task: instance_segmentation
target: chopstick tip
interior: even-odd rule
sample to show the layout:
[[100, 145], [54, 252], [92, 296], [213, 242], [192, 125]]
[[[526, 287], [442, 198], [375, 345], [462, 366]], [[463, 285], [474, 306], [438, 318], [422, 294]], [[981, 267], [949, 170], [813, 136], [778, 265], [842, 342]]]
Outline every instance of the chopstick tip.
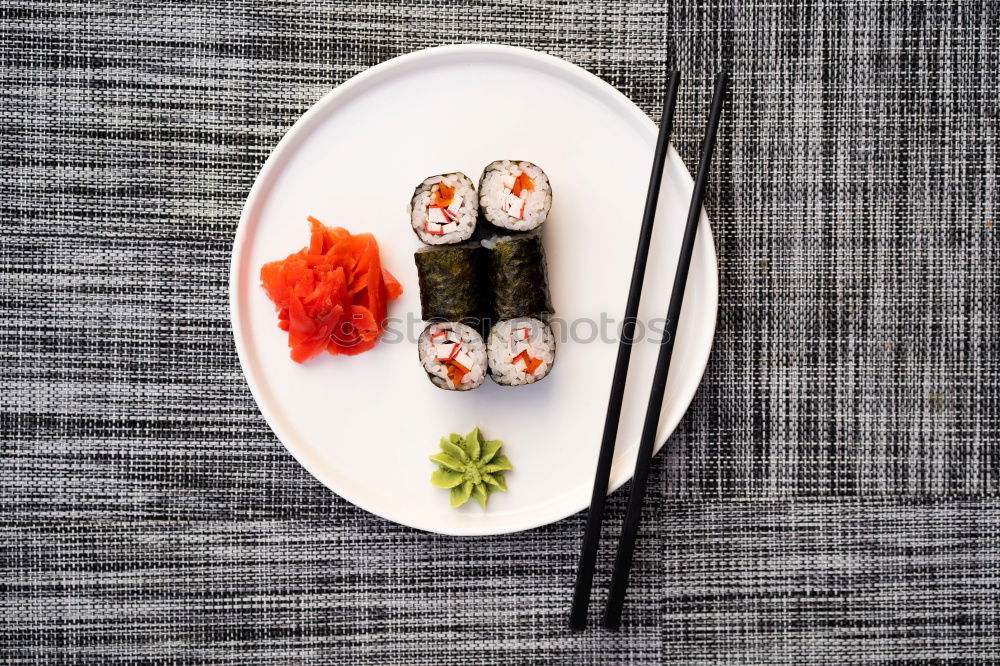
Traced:
[[729, 70], [721, 70], [716, 74], [715, 81], [715, 86], [717, 90], [725, 91], [728, 87], [730, 76]]

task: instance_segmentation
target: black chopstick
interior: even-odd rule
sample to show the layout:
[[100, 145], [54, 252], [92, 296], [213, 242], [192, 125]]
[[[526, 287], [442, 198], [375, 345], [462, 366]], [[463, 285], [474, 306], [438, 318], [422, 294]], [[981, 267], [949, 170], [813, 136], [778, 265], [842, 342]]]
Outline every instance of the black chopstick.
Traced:
[[577, 574], [570, 620], [571, 629], [581, 630], [585, 629], [592, 584], [614, 451], [638, 309], [658, 200], [665, 159], [668, 149], [680, 78], [679, 72], [673, 71], [668, 83], [653, 161], [647, 196], [617, 357], [586, 527]]
[[605, 627], [611, 629], [619, 628], [639, 524], [642, 505], [644, 497], [678, 323], [682, 307], [685, 289], [707, 184], [709, 170], [717, 135], [729, 75], [723, 72], [716, 76], [714, 93], [691, 202], [678, 261], [664, 332], [662, 338], [639, 447], [626, 516], [618, 548], [604, 620]]

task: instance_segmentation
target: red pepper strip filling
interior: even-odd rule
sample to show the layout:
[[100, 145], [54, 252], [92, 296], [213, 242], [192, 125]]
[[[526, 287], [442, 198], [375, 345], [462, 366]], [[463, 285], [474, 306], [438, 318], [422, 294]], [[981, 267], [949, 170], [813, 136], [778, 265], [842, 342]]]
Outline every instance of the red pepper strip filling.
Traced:
[[452, 360], [447, 362], [448, 364], [447, 373], [450, 380], [455, 386], [459, 385], [464, 377], [470, 370], [456, 361]]
[[523, 360], [525, 364], [525, 372], [528, 374], [534, 374], [542, 362], [542, 359], [531, 357], [525, 349], [512, 359], [512, 364], [516, 364], [519, 360]]
[[435, 187], [436, 188], [433, 193], [434, 197], [433, 202], [436, 206], [446, 207], [452, 203], [454, 199], [454, 188], [439, 182]]
[[534, 185], [532, 180], [527, 174], [522, 172], [515, 181], [512, 190], [514, 196], [520, 196], [522, 189], [526, 189], [529, 191], [534, 191]]

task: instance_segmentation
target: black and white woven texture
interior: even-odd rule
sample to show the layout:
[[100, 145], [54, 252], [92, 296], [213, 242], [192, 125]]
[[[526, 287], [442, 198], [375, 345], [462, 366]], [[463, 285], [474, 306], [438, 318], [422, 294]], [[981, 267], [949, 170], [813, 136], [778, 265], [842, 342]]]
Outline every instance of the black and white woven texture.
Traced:
[[[601, 2], [433, 0], [429, 2], [1, 3], [0, 415], [3, 435], [0, 480], [0, 662], [7, 664], [602, 664], [995, 664], [1000, 646], [1000, 431], [997, 172], [1000, 141], [1000, 5], [995, 2], [752, 1]], [[228, 255], [242, 203], [267, 153], [299, 115], [333, 86], [379, 62], [423, 47], [468, 41], [517, 44], [560, 56], [600, 75], [656, 118], [667, 68], [685, 71], [674, 142], [694, 165], [714, 71], [729, 67], [734, 79], [708, 198], [720, 262], [721, 295], [715, 348], [700, 391], [655, 469], [622, 632], [570, 633], [566, 621], [583, 516], [515, 536], [464, 540], [417, 533], [366, 514], [331, 494], [296, 464], [269, 431], [245, 386], [231, 340], [227, 308]], [[602, 553], [594, 608], [602, 602], [612, 553]], [[624, 504], [619, 492], [605, 533], [616, 535]]]

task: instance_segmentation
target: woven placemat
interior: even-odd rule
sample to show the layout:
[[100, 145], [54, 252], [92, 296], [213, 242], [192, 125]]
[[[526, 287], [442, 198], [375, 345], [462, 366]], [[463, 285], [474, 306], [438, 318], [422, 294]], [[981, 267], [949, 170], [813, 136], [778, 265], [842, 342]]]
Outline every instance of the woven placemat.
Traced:
[[[785, 2], [433, 2], [128, 4], [0, 2], [3, 64], [0, 279], [1, 449], [0, 648], [5, 663], [625, 664], [990, 662], [996, 650], [1000, 404], [996, 227], [1000, 12], [995, 3]], [[264, 159], [293, 121], [330, 88], [368, 67], [417, 48], [460, 42], [509, 43], [558, 55], [599, 75], [656, 117], [666, 69], [685, 71], [674, 141], [689, 165], [694, 165], [713, 72], [727, 66], [734, 76], [707, 204], [720, 259], [720, 306], [715, 348], [700, 391], [655, 470], [623, 633], [574, 635], [564, 628], [583, 517], [512, 537], [462, 540], [417, 533], [366, 514], [334, 496], [300, 468], [273, 437], [246, 388], [232, 345], [226, 300], [229, 254], [240, 207]], [[613, 499], [609, 536], [623, 510], [620, 494]], [[602, 553], [601, 588], [611, 553]]]

